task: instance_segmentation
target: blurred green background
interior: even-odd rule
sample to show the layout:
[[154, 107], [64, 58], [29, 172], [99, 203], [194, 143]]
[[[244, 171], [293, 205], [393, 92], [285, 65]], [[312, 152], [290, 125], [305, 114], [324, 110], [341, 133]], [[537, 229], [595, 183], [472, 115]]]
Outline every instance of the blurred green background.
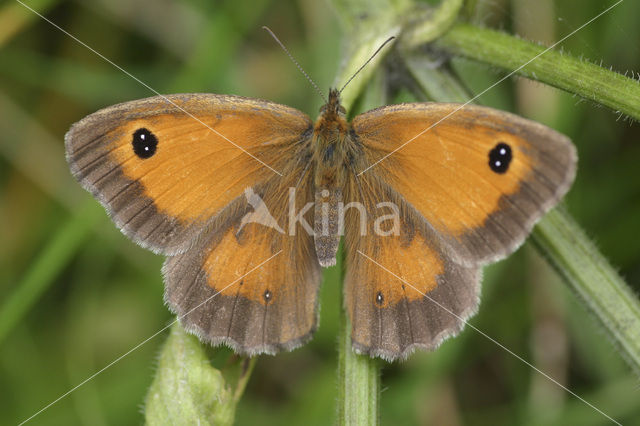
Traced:
[[[161, 258], [138, 247], [118, 232], [98, 205], [71, 177], [64, 159], [63, 136], [73, 122], [107, 105], [154, 95], [148, 89], [19, 4], [9, 0], [0, 4], [0, 306], [4, 306], [0, 320], [0, 424], [14, 424], [24, 420], [168, 324], [173, 319], [162, 301]], [[228, 93], [263, 98], [290, 105], [315, 117], [322, 101], [261, 26], [270, 26], [324, 91], [333, 83], [341, 55], [340, 19], [329, 2], [315, 0], [151, 1], [98, 0], [94, 1], [33, 0], [25, 3], [160, 93], [195, 92]], [[640, 384], [593, 319], [531, 246], [526, 243], [513, 257], [485, 269], [480, 310], [471, 323], [624, 424], [640, 424]], [[381, 423], [387, 424], [480, 425], [511, 424], [608, 424], [605, 418], [468, 327], [433, 353], [416, 353], [405, 362], [384, 365], [382, 372]], [[580, 156], [577, 180], [565, 201], [569, 210], [633, 288], [640, 291], [640, 132], [638, 124], [609, 110], [538, 83], [511, 78], [486, 94], [479, 102], [536, 119], [572, 137]], [[328, 269], [321, 294], [321, 323], [313, 342], [289, 354], [261, 356], [236, 414], [237, 424], [291, 424], [320, 425], [335, 423], [337, 340], [340, 300], [337, 270]], [[164, 333], [154, 338], [33, 419], [32, 424], [141, 424], [145, 393], [152, 380]], [[497, 0], [477, 2], [474, 21], [550, 45], [614, 3], [596, 0]], [[564, 52], [637, 77], [640, 70], [640, 2], [628, 0], [562, 44]], [[454, 65], [470, 89], [479, 93], [505, 74], [485, 66], [454, 58]], [[34, 301], [21, 316], [17, 305], [28, 300]]]

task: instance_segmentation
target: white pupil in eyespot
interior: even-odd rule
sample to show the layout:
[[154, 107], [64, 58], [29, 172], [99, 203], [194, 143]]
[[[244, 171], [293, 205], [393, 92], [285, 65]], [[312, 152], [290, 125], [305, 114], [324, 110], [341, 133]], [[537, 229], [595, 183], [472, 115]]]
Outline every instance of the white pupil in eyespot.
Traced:
[[501, 160], [500, 162], [499, 160], [495, 162], [495, 166], [498, 167], [502, 166], [501, 165]]
[[505, 148], [501, 148], [500, 150], [500, 154], [503, 155], [507, 154], [506, 153], [506, 149]]

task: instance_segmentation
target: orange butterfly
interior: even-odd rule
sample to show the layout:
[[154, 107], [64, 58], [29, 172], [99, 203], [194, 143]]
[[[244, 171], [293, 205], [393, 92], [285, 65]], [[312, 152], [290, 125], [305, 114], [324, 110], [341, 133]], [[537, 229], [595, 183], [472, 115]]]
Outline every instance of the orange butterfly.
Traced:
[[405, 357], [416, 348], [433, 349], [445, 338], [458, 332], [477, 308], [481, 265], [504, 258], [521, 244], [536, 221], [566, 193], [575, 175], [576, 151], [568, 138], [546, 127], [505, 112], [477, 106], [439, 103], [401, 104], [374, 109], [347, 121], [336, 90], [332, 90], [316, 123], [295, 109], [262, 100], [211, 94], [186, 94], [154, 97], [113, 106], [94, 113], [74, 125], [65, 137], [67, 156], [74, 177], [101, 202], [122, 232], [144, 247], [167, 256], [163, 269], [166, 301], [187, 329], [212, 344], [224, 343], [243, 354], [273, 353], [298, 347], [311, 338], [317, 323], [317, 298], [322, 266], [333, 265], [342, 233], [346, 252], [345, 306], [351, 320], [353, 349], [390, 360]]

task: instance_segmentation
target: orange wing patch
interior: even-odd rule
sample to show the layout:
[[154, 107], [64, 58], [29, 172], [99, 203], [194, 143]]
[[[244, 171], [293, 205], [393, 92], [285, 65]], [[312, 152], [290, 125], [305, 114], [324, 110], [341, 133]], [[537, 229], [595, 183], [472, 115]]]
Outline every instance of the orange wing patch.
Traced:
[[[481, 226], [489, 215], [498, 209], [499, 201], [504, 194], [513, 194], [520, 189], [520, 183], [531, 171], [531, 166], [527, 158], [520, 158], [519, 153], [526, 152], [527, 144], [523, 140], [510, 136], [487, 132], [482, 129], [472, 128], [471, 133], [477, 144], [472, 150], [465, 147], [469, 136], [456, 127], [448, 128], [433, 129], [431, 137], [422, 137], [398, 152], [400, 161], [406, 161], [406, 166], [398, 171], [391, 184], [399, 190], [407, 200], [441, 231], [451, 232], [458, 237], [469, 229]], [[496, 144], [505, 142], [510, 143], [516, 153], [515, 158], [508, 174], [494, 176], [487, 164], [487, 154]], [[440, 146], [442, 139], [446, 140], [446, 149]], [[430, 198], [424, 197], [425, 190], [429, 192]], [[415, 185], [418, 181], [423, 185]], [[442, 158], [444, 150], [446, 157]]]
[[[203, 269], [210, 278], [207, 284], [220, 294], [229, 296], [237, 294], [248, 299], [264, 305], [278, 301], [287, 290], [284, 286], [291, 274], [295, 272], [295, 265], [291, 264], [291, 258], [290, 254], [294, 249], [295, 241], [291, 241], [289, 236], [283, 236], [272, 230], [259, 229], [260, 225], [248, 225], [244, 235], [240, 237], [236, 234], [236, 229], [230, 228], [224, 235], [222, 239], [206, 257], [204, 262]], [[267, 268], [257, 268], [261, 263], [272, 258]]]
[[226, 297], [237, 298], [253, 302], [278, 313], [283, 318], [279, 322], [279, 338], [283, 343], [308, 332], [315, 320], [316, 291], [319, 277], [316, 259], [311, 257], [303, 258], [297, 254], [311, 249], [308, 245], [311, 241], [310, 237], [295, 239], [258, 228], [263, 225], [248, 225], [247, 234], [238, 240], [234, 229], [230, 229], [215, 248], [206, 256], [202, 269], [208, 278], [206, 283], [222, 300]]
[[[357, 302], [371, 303], [379, 308], [387, 308], [405, 300], [412, 301], [421, 299], [437, 286], [437, 278], [444, 273], [444, 263], [442, 257], [429, 246], [422, 235], [417, 235], [407, 243], [399, 236], [392, 236], [380, 237], [372, 236], [362, 237], [355, 247], [348, 247], [349, 259], [349, 276], [353, 275], [351, 280], [356, 285], [364, 287], [363, 292], [367, 293], [366, 299]], [[352, 306], [356, 302], [347, 300], [347, 306]], [[387, 268], [390, 272], [385, 272], [383, 268]], [[376, 261], [379, 265], [371, 264]]]

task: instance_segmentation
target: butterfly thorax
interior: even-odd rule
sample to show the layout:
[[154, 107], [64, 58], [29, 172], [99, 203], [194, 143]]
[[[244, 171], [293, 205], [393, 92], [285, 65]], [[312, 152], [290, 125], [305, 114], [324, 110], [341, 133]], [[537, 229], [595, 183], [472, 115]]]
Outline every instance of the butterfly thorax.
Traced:
[[328, 102], [321, 109], [321, 114], [315, 124], [312, 144], [314, 152], [314, 177], [315, 195], [314, 236], [316, 252], [321, 266], [328, 266], [336, 264], [336, 255], [341, 233], [340, 226], [340, 205], [343, 201], [343, 190], [346, 178], [346, 165], [345, 158], [351, 142], [349, 135], [350, 126], [346, 119], [346, 110], [340, 105], [339, 94], [338, 90], [332, 89], [329, 94]]
[[315, 182], [316, 187], [341, 187], [344, 182], [344, 174], [341, 170], [344, 166], [344, 158], [348, 143], [349, 125], [346, 119], [345, 109], [340, 104], [339, 93], [333, 88], [330, 93], [328, 102], [321, 109], [321, 114], [314, 126], [313, 140], [314, 158], [316, 167]]

